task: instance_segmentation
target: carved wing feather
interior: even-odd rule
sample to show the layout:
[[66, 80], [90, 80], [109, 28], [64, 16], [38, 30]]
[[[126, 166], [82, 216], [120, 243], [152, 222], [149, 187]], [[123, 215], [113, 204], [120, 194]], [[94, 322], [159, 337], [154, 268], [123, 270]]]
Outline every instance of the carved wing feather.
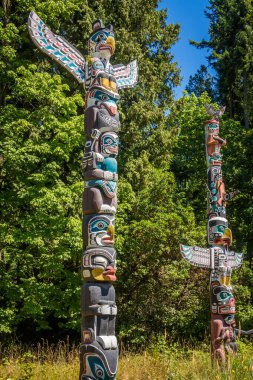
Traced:
[[206, 103], [205, 106], [207, 112], [211, 117], [215, 117], [218, 118], [222, 116], [225, 111], [226, 107], [220, 106], [218, 110], [217, 110], [210, 104]]
[[208, 249], [202, 248], [195, 246], [188, 246], [180, 244], [180, 251], [184, 259], [190, 263], [192, 265], [197, 266], [203, 268], [211, 268], [211, 263], [210, 250]]
[[135, 60], [126, 65], [126, 66], [121, 64], [113, 66], [114, 74], [114, 76], [116, 79], [118, 89], [128, 88], [132, 88], [133, 87], [137, 84], [138, 76], [138, 69], [137, 60]]
[[243, 259], [243, 253], [236, 253], [233, 251], [229, 251], [228, 254], [227, 263], [228, 267], [235, 268], [233, 269], [238, 268], [242, 265]]
[[38, 48], [62, 65], [65, 68], [77, 79], [79, 83], [83, 83], [85, 80], [85, 60], [81, 53], [78, 50], [62, 37], [55, 34], [51, 31], [39, 17], [35, 12], [31, 11], [29, 15], [28, 22], [28, 28], [31, 38]]

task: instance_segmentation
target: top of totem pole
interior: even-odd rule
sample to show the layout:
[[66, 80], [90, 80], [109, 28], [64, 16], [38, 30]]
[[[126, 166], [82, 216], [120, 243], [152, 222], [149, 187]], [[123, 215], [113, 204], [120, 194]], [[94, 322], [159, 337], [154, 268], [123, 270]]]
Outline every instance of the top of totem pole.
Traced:
[[208, 114], [213, 118], [219, 120], [219, 119], [223, 114], [225, 111], [226, 107], [224, 106], [220, 106], [218, 110], [214, 108], [211, 104], [206, 103], [205, 106], [205, 108]]
[[132, 61], [126, 65], [122, 64], [111, 65], [109, 61], [115, 50], [115, 39], [112, 24], [104, 25], [101, 19], [97, 20], [92, 24], [92, 31], [89, 37], [88, 42], [89, 54], [92, 61], [86, 60], [80, 51], [64, 38], [52, 32], [34, 11], [31, 11], [28, 19], [28, 28], [31, 39], [41, 51], [59, 63], [63, 67], [68, 70], [79, 83], [83, 84], [88, 88], [91, 82], [101, 71], [112, 75], [116, 81], [117, 89], [132, 88], [137, 84], [138, 76], [138, 66], [136, 60]]
[[99, 19], [92, 23], [92, 31], [89, 37], [88, 43], [89, 53], [92, 57], [105, 58], [109, 60], [112, 55], [114, 54], [115, 50], [115, 38], [112, 24], [104, 25], [103, 21]]

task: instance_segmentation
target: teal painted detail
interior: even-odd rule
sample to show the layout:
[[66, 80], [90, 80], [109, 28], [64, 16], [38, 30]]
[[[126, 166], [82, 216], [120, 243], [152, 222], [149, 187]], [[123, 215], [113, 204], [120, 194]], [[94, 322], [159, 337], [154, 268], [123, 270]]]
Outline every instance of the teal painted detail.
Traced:
[[87, 358], [90, 368], [91, 369], [93, 378], [91, 379], [98, 380], [114, 380], [115, 378], [115, 376], [109, 376], [104, 365], [103, 361], [98, 357], [92, 356], [88, 356], [88, 358]]
[[109, 171], [113, 173], [117, 173], [117, 162], [115, 158], [111, 157], [106, 157], [102, 163], [98, 162], [97, 165], [98, 168], [103, 170], [105, 171]]

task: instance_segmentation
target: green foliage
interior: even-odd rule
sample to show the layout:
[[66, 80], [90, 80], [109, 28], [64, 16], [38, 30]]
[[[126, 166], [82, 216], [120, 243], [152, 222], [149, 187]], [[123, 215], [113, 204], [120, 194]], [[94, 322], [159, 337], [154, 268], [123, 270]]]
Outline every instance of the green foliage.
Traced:
[[205, 103], [211, 101], [205, 92], [198, 99], [193, 93], [189, 96], [185, 95], [174, 104], [171, 110], [170, 119], [171, 124], [175, 126], [178, 130], [179, 137], [177, 143], [173, 149], [172, 169], [176, 177], [178, 189], [185, 206], [190, 204], [194, 209], [197, 220], [202, 226], [206, 224], [206, 169], [205, 146], [205, 131], [202, 123], [208, 118], [205, 109]]
[[203, 41], [199, 43], [194, 43], [198, 48], [207, 47], [210, 49], [209, 61], [218, 73], [218, 88], [222, 103], [226, 105], [231, 118], [232, 117], [243, 122], [246, 128], [252, 126], [253, 118], [252, 110], [253, 100], [252, 86], [253, 82], [253, 47], [253, 6], [251, 0], [240, 0], [236, 1], [230, 0], [209, 0], [209, 5], [206, 13], [210, 21], [209, 33], [210, 37], [209, 41]]
[[[168, 330], [168, 339], [172, 340], [179, 337], [189, 339], [193, 336], [203, 336], [207, 324], [208, 294], [208, 273], [197, 269], [191, 268], [180, 258], [179, 249], [179, 243], [205, 245], [205, 195], [205, 157], [203, 151], [203, 162], [199, 160], [198, 145], [201, 138], [199, 127], [205, 117], [204, 104], [207, 99], [205, 96], [199, 100], [193, 95], [181, 99], [171, 107], [171, 112], [168, 117], [166, 133], [170, 135], [169, 140], [164, 139], [164, 145], [160, 150], [169, 151], [169, 156], [162, 159], [157, 166], [148, 150], [138, 158], [125, 165], [125, 178], [124, 183], [120, 183], [117, 224], [118, 275], [117, 289], [119, 309], [118, 322], [120, 326], [119, 337], [134, 344], [141, 344], [146, 343], [159, 331]], [[196, 205], [196, 213], [202, 205], [196, 201], [196, 190], [199, 198], [200, 186], [199, 173], [196, 173], [196, 162], [203, 169], [201, 177], [203, 184], [204, 214], [200, 216], [203, 222], [197, 224], [193, 209]], [[182, 176], [189, 176], [187, 188], [183, 188], [180, 179], [180, 171], [176, 167], [182, 170]], [[192, 138], [192, 143], [187, 149], [185, 141], [190, 134]], [[182, 126], [180, 136], [178, 137], [179, 126]], [[196, 154], [192, 153], [196, 147]], [[199, 178], [195, 185], [195, 178]], [[124, 213], [127, 207], [128, 213]]]
[[197, 96], [199, 97], [203, 92], [207, 92], [207, 93], [213, 101], [217, 100], [218, 94], [217, 95], [216, 83], [215, 79], [209, 72], [206, 66], [202, 64], [195, 74], [189, 77], [189, 81], [186, 87], [186, 91], [190, 94], [193, 93]]
[[[2, 109], [0, 116], [2, 128], [1, 215], [1, 262], [2, 286], [1, 293], [3, 312], [8, 315], [10, 311], [15, 310], [15, 316], [11, 313], [11, 319], [5, 318], [2, 327], [4, 331], [11, 331], [13, 327], [26, 319], [36, 320], [37, 327], [44, 329], [49, 327], [46, 317], [53, 315], [57, 318], [62, 318], [69, 327], [76, 325], [73, 316], [78, 319], [78, 298], [73, 297], [73, 293], [78, 295], [80, 282], [78, 273], [79, 261], [78, 251], [81, 243], [80, 230], [80, 212], [78, 208], [80, 201], [82, 185], [79, 169], [81, 157], [82, 133], [82, 117], [77, 115], [78, 108], [82, 103], [81, 95], [67, 96], [68, 86], [62, 83], [60, 76], [51, 77], [48, 73], [36, 73], [36, 65], [28, 65], [26, 69], [21, 65], [13, 75], [14, 85], [6, 105]], [[16, 100], [22, 107], [14, 106]]]

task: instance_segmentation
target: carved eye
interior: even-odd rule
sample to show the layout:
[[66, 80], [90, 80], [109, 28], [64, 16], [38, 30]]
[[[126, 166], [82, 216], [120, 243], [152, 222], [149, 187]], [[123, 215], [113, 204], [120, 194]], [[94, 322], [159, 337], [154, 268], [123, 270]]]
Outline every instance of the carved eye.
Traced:
[[221, 300], [225, 300], [225, 299], [229, 298], [230, 294], [229, 293], [224, 291], [225, 292], [221, 292], [220, 294], [220, 298]]
[[109, 145], [110, 145], [114, 142], [113, 141], [111, 138], [107, 138], [106, 140], [105, 138], [105, 143]]
[[223, 233], [224, 233], [225, 227], [220, 225], [220, 226], [217, 227], [217, 231]]
[[104, 101], [106, 101], [110, 98], [106, 95], [104, 94], [100, 96], [102, 97], [100, 98]]
[[97, 226], [99, 229], [103, 229], [105, 227], [105, 223], [101, 222], [99, 222], [98, 221]]
[[98, 35], [96, 41], [99, 42], [104, 39], [104, 33], [103, 35], [102, 33]]
[[94, 233], [103, 231], [107, 229], [108, 227], [108, 222], [105, 220], [104, 220], [101, 218], [95, 220], [91, 223], [90, 228], [91, 233]]
[[102, 368], [100, 367], [102, 366], [96, 365], [95, 368], [95, 373], [99, 380], [100, 379], [104, 379], [104, 372]]

